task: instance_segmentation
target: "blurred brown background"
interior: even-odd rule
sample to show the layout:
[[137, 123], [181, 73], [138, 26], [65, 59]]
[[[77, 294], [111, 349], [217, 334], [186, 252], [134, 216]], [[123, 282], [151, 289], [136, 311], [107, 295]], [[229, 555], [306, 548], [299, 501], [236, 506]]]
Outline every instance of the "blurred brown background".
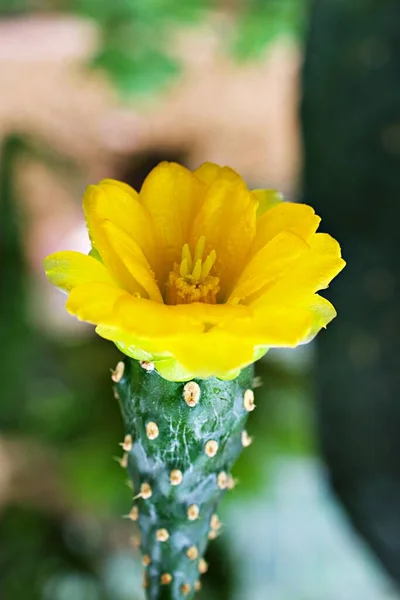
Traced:
[[80, 203], [85, 186], [104, 177], [116, 177], [138, 188], [150, 169], [161, 160], [177, 160], [192, 168], [207, 160], [232, 166], [254, 187], [276, 187], [290, 199], [310, 202], [322, 217], [323, 229], [340, 239], [349, 267], [328, 293], [340, 315], [316, 345], [291, 352], [271, 352], [259, 363], [258, 416], [249, 423], [255, 442], [241, 458], [235, 473], [241, 483], [220, 510], [225, 532], [210, 548], [211, 568], [199, 597], [226, 600], [397, 600], [396, 583], [400, 578], [400, 482], [398, 344], [397, 198], [400, 168], [399, 53], [400, 4], [394, 0], [354, 2], [283, 0], [212, 1], [202, 0], [97, 0], [0, 0], [0, 600], [142, 600], [140, 557], [134, 543], [135, 526], [119, 517], [129, 510], [131, 492], [116, 461], [122, 428], [109, 383], [109, 370], [118, 359], [118, 350], [64, 313], [65, 298], [46, 283], [42, 270], [42, 257], [58, 249], [89, 249]]

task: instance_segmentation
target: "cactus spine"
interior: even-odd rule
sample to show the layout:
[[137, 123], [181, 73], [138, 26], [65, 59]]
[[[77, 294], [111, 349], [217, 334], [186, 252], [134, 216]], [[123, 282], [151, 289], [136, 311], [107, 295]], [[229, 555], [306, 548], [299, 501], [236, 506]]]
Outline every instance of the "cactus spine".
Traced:
[[198, 580], [207, 567], [203, 557], [209, 540], [217, 536], [220, 525], [216, 512], [219, 501], [228, 488], [234, 487], [230, 471], [243, 446], [248, 445], [250, 440], [244, 428], [248, 414], [254, 407], [254, 398], [252, 390], [253, 366], [247, 367], [233, 381], [224, 381], [214, 378], [183, 383], [166, 381], [148, 364], [125, 358], [113, 372], [114, 390], [120, 404], [125, 427], [124, 452], [123, 462], [127, 467], [136, 492], [130, 518], [138, 520], [141, 537], [140, 544], [146, 571], [144, 582], [148, 600], [191, 600], [200, 585]]

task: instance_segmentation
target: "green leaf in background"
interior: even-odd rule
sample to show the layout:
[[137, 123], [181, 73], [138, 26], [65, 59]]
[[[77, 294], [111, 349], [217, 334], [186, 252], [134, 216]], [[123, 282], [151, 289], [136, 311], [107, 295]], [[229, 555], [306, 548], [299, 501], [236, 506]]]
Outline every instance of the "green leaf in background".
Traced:
[[102, 69], [107, 73], [119, 92], [125, 97], [143, 95], [158, 91], [180, 74], [181, 70], [179, 63], [168, 51], [171, 27], [181, 22], [196, 23], [202, 18], [205, 9], [208, 5], [208, 0], [190, 0], [183, 2], [179, 0], [116, 0], [112, 2], [108, 0], [75, 0], [71, 9], [91, 18], [99, 25], [102, 36], [102, 45], [98, 54], [92, 61], [91, 65]]
[[164, 87], [168, 82], [180, 73], [180, 67], [177, 61], [160, 51], [150, 48], [144, 48], [140, 53], [134, 54], [119, 48], [104, 47], [102, 51], [93, 61], [94, 66], [102, 68], [106, 70], [117, 88], [123, 96], [140, 95], [144, 95]]
[[[80, 13], [93, 19], [100, 27], [102, 34], [102, 48], [91, 64], [103, 69], [109, 76], [116, 87], [125, 97], [143, 95], [158, 91], [181, 72], [180, 63], [169, 50], [171, 46], [169, 37], [174, 26], [183, 23], [200, 23], [212, 8], [219, 8], [209, 0], [148, 0], [144, 1], [134, 0], [74, 0], [73, 7]], [[251, 60], [260, 57], [267, 45], [281, 35], [297, 37], [302, 29], [304, 15], [308, 0], [250, 0], [239, 5], [238, 12], [233, 12], [235, 19], [233, 38], [230, 44], [230, 51], [237, 60]]]
[[297, 37], [301, 29], [307, 0], [254, 0], [246, 5], [246, 9], [237, 21], [237, 28], [234, 34], [232, 49], [234, 57], [240, 61], [256, 59], [260, 57], [268, 45], [278, 37], [283, 35]]
[[16, 14], [27, 11], [28, 7], [28, 3], [27, 0], [0, 0], [0, 15], [9, 15]]
[[194, 22], [200, 19], [205, 11], [210, 5], [210, 0], [187, 0], [183, 3], [182, 0], [115, 0], [111, 3], [110, 0], [73, 0], [69, 2], [72, 10], [86, 15], [94, 19], [99, 22], [111, 24], [123, 23], [130, 20], [136, 25], [147, 24], [153, 25], [157, 22], [161, 22], [168, 27], [173, 22]]
[[[0, 0], [0, 14], [40, 13], [46, 10], [65, 12], [90, 19], [99, 27], [101, 43], [98, 55], [93, 58], [91, 65], [104, 70], [123, 97], [146, 95], [159, 91], [182, 72], [179, 60], [174, 57], [170, 38], [175, 26], [200, 23], [215, 10], [221, 9], [218, 2], [206, 0], [61, 0], [57, 6], [51, 5], [51, 0]], [[233, 37], [228, 48], [237, 60], [251, 60], [260, 57], [268, 44], [281, 35], [297, 37], [302, 29], [303, 17], [309, 0], [242, 0], [237, 7], [227, 8], [227, 14], [232, 13], [235, 19]]]

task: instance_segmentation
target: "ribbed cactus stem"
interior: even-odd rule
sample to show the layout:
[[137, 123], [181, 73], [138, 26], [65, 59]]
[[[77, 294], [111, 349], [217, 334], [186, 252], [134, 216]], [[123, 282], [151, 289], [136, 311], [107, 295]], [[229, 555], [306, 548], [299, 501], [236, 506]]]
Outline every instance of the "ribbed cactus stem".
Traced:
[[148, 364], [125, 358], [114, 371], [115, 393], [119, 400], [125, 426], [124, 455], [129, 474], [134, 484], [134, 501], [131, 514], [133, 519], [138, 521], [141, 535], [140, 544], [145, 566], [145, 586], [148, 600], [191, 600], [199, 586], [199, 578], [207, 567], [203, 558], [209, 540], [217, 536], [220, 526], [216, 511], [218, 504], [226, 490], [233, 487], [231, 468], [244, 446], [248, 445], [249, 439], [244, 429], [248, 414], [255, 407], [252, 389], [253, 367], [247, 367], [233, 381], [223, 381], [216, 378], [179, 383], [166, 381]]

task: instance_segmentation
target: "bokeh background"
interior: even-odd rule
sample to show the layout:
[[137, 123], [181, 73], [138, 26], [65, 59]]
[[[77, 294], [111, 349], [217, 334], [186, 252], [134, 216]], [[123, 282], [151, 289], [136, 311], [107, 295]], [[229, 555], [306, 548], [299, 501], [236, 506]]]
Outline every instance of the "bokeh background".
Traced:
[[148, 171], [161, 159], [177, 160], [193, 168], [208, 159], [238, 169], [252, 187], [278, 187], [289, 199], [310, 202], [323, 218], [323, 229], [340, 239], [348, 266], [326, 294], [338, 309], [339, 317], [312, 345], [291, 352], [271, 351], [258, 365], [257, 411], [250, 415], [249, 431], [256, 441], [243, 455], [234, 472], [240, 483], [219, 511], [225, 531], [209, 548], [210, 569], [198, 598], [213, 600], [399, 600], [400, 571], [400, 307], [399, 273], [400, 169], [400, 1], [391, 0], [0, 0], [0, 600], [143, 600], [141, 564], [132, 523], [120, 517], [129, 511], [132, 493], [116, 460], [123, 427], [110, 385], [110, 369], [119, 358], [113, 345], [95, 337], [91, 327], [77, 323], [64, 312], [64, 298], [44, 280], [41, 258], [59, 249], [89, 249], [80, 204], [85, 185], [112, 176], [139, 188]]

